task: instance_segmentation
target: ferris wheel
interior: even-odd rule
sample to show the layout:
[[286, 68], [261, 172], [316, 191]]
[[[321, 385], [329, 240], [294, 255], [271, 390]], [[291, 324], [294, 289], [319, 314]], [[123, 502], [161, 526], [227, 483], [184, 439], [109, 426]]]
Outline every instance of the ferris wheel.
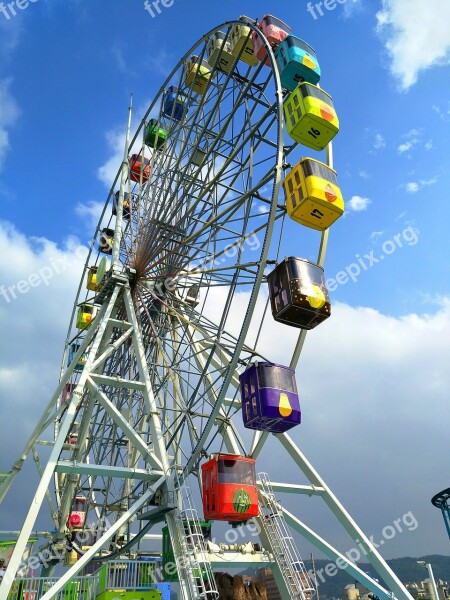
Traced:
[[[163, 524], [163, 544], [173, 560], [183, 599], [217, 598], [212, 547], [205, 534], [215, 520], [241, 524], [255, 518], [260, 524], [261, 547], [251, 546], [250, 554], [271, 565], [283, 597], [309, 599], [315, 591], [288, 528], [292, 527], [333, 559], [346, 558], [282, 506], [275, 491], [321, 496], [350, 534], [366, 548], [368, 558], [399, 599], [411, 597], [286, 432], [300, 424], [301, 418], [295, 371], [307, 332], [330, 316], [330, 304], [323, 271], [329, 228], [343, 214], [344, 204], [333, 166], [331, 141], [340, 127], [331, 97], [318, 85], [321, 74], [316, 52], [281, 21], [268, 14], [259, 23], [244, 17], [213, 29], [184, 55], [162, 86], [131, 139], [132, 109], [130, 105], [124, 156], [96, 230], [75, 301], [64, 351], [60, 382], [22, 456], [36, 452], [38, 438], [54, 424], [52, 450], [17, 544], [16, 555], [8, 568], [15, 575], [23, 546], [29, 536], [42, 502], [49, 499], [56, 541], [69, 540], [65, 561], [70, 568], [43, 597], [51, 598], [93, 558], [104, 561], [131, 552], [155, 525]], [[310, 481], [310, 486], [272, 483], [267, 474], [256, 475], [256, 460], [272, 433]], [[289, 366], [277, 364], [262, 350], [261, 334], [267, 321], [275, 320], [300, 331]], [[317, 262], [281, 255], [286, 218], [318, 231]], [[381, 598], [390, 598], [390, 593], [350, 562], [346, 568]], [[20, 460], [12, 471], [3, 475], [2, 499], [22, 465]], [[326, 149], [326, 162], [319, 161], [314, 153]], [[48, 486], [54, 481], [55, 499], [49, 498]], [[309, 149], [307, 158], [301, 158], [300, 147]], [[56, 560], [44, 573], [53, 572]]]

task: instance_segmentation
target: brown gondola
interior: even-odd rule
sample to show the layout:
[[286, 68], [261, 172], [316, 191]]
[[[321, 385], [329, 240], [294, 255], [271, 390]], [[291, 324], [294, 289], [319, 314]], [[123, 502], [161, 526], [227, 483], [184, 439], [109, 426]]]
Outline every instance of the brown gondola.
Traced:
[[305, 259], [293, 257], [287, 257], [268, 276], [269, 292], [273, 317], [276, 321], [307, 330], [312, 329], [329, 317], [331, 312], [331, 307], [322, 267]]

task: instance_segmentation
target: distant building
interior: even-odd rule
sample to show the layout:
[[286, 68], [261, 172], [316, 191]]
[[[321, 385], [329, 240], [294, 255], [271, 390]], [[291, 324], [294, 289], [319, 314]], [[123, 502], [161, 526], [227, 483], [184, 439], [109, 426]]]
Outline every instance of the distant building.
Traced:
[[271, 569], [266, 568], [259, 569], [256, 577], [256, 581], [265, 585], [267, 593], [268, 600], [282, 600], [281, 596], [276, 583]]
[[361, 596], [362, 596], [361, 591], [357, 585], [355, 584], [348, 584], [344, 589], [342, 600], [360, 600]]
[[[405, 586], [406, 588], [415, 600], [434, 600], [433, 590], [430, 580], [428, 579], [419, 583], [407, 583]], [[371, 600], [373, 595], [365, 588], [359, 584], [349, 584], [344, 589], [342, 600]], [[439, 600], [450, 600], [450, 587], [448, 583], [437, 579], [436, 584], [438, 590]]]
[[[431, 581], [427, 579], [418, 583], [407, 583], [406, 587], [410, 594], [417, 600], [434, 600], [434, 596]], [[450, 584], [439, 579], [435, 581], [438, 592], [439, 600], [446, 600], [450, 598]]]

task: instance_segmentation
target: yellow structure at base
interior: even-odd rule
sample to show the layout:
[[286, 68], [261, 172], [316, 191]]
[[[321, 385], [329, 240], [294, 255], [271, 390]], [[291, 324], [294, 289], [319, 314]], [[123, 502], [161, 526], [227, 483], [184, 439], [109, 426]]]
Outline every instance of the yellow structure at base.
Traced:
[[287, 211], [290, 218], [299, 223], [315, 230], [323, 231], [330, 227], [344, 212], [344, 202], [341, 191], [338, 185], [335, 171], [323, 163], [312, 158], [303, 158], [284, 179], [283, 186], [285, 194]]

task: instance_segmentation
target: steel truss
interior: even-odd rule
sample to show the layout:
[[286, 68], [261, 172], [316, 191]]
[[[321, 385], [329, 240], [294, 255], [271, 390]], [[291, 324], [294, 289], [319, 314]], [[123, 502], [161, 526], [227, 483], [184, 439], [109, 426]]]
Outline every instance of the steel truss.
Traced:
[[[191, 110], [177, 125], [160, 115], [168, 130], [168, 140], [162, 151], [151, 150], [151, 182], [143, 179], [131, 186], [128, 155], [169, 83], [182, 87], [184, 65], [194, 51], [203, 60], [208, 39], [219, 29], [229, 30], [241, 21], [226, 23], [210, 32], [183, 57], [148, 110], [135, 137], [130, 141], [131, 107], [123, 161], [105, 206], [110, 206], [116, 183], [120, 182], [111, 265], [105, 284], [94, 300], [100, 307], [94, 322], [79, 337], [70, 326], [64, 360], [73, 339], [80, 344], [67, 369], [63, 366], [60, 382], [13, 470], [0, 474], [0, 503], [31, 452], [41, 477], [0, 589], [0, 600], [6, 600], [42, 505], [47, 501], [56, 528], [49, 546], [65, 541], [72, 501], [78, 491], [84, 494], [97, 523], [107, 523], [88, 550], [41, 597], [50, 600], [95, 557], [113, 557], [142, 540], [154, 524], [165, 521], [169, 529], [183, 600], [217, 599], [212, 567], [231, 557], [225, 548], [220, 559], [214, 546], [201, 540], [198, 518], [189, 487], [194, 480], [202, 491], [198, 468], [202, 458], [218, 448], [257, 458], [271, 435], [256, 431], [250, 444], [244, 440], [236, 416], [241, 406], [237, 397], [240, 369], [256, 358], [264, 359], [254, 342], [249, 341], [252, 318], [267, 266], [278, 262], [281, 243], [270, 243], [275, 229], [281, 237], [285, 210], [277, 201], [285, 160], [296, 147], [283, 145], [283, 92], [272, 48], [253, 22], [247, 24], [263, 41], [272, 67], [264, 72], [264, 64], [241, 71], [239, 66], [227, 75], [214, 65], [208, 91], [202, 100], [190, 90], [185, 98]], [[311, 598], [312, 590], [303, 569], [300, 585], [294, 568], [302, 563], [288, 525], [382, 599], [412, 600], [411, 596], [288, 435], [275, 436], [311, 485], [259, 482], [261, 539], [264, 549], [258, 553], [241, 551], [234, 565], [271, 564], [282, 598]], [[275, 492], [321, 497], [390, 589], [384, 589], [330, 544], [282, 506]], [[232, 313], [238, 289], [249, 292], [238, 333], [232, 333]], [[37, 453], [40, 437], [53, 422], [56, 434], [45, 463]], [[184, 280], [181, 291], [161, 291], [160, 282], [173, 274]], [[222, 315], [214, 320], [211, 291], [224, 290]], [[242, 249], [252, 238], [260, 241], [259, 253], [250, 260]], [[296, 367], [307, 333], [302, 330], [290, 364]], [[67, 438], [76, 419], [80, 420], [76, 445], [68, 447]], [[318, 263], [323, 266], [328, 238], [328, 230], [321, 237]], [[192, 285], [198, 285], [202, 294], [198, 304], [187, 299]], [[209, 153], [203, 165], [196, 164], [192, 157], [203, 146]], [[74, 384], [68, 403], [59, 400], [68, 383]], [[126, 192], [130, 201], [128, 222], [123, 212]], [[82, 357], [87, 358], [81, 374], [74, 375]], [[80, 287], [71, 320], [83, 298]], [[57, 507], [48, 491], [54, 480]], [[280, 523], [276, 526], [268, 520], [275, 511]], [[327, 153], [328, 165], [333, 165], [331, 144]], [[230, 246], [237, 249], [232, 259], [226, 255]], [[44, 573], [51, 577], [54, 563]], [[85, 272], [94, 258], [90, 253]]]

